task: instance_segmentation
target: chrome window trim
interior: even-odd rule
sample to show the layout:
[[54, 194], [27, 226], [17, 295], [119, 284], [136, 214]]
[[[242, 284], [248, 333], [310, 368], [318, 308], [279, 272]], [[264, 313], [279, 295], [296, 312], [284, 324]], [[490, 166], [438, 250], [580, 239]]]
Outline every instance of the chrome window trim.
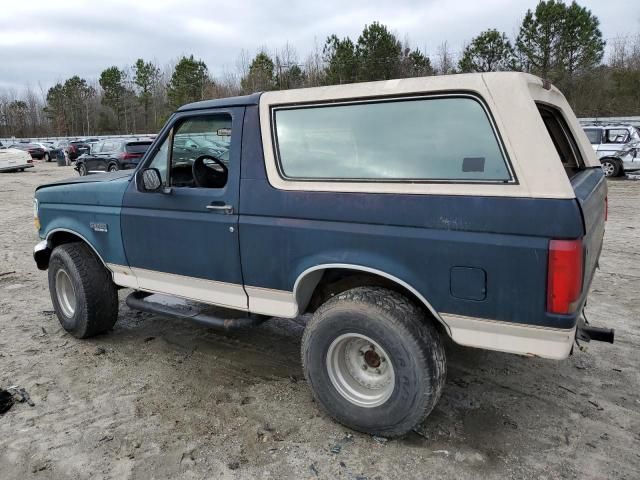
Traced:
[[[278, 104], [269, 107], [269, 111], [272, 152], [278, 174], [284, 182], [328, 183], [344, 184], [348, 183], [367, 184], [463, 184], [490, 185], [519, 185], [518, 180], [510, 158], [504, 145], [504, 141], [496, 125], [494, 117], [481, 95], [466, 91], [452, 91], [444, 93], [425, 93], [407, 94], [396, 96], [373, 96], [360, 99], [349, 99], [289, 103]], [[486, 116], [501, 154], [509, 176], [509, 180], [453, 179], [426, 179], [408, 178], [388, 179], [384, 178], [376, 179], [317, 177], [290, 177], [285, 174], [283, 169], [279, 151], [277, 131], [276, 113], [281, 110], [296, 110], [308, 108], [317, 108], [339, 106], [360, 105], [410, 101], [423, 101], [444, 98], [468, 98], [479, 104]]]

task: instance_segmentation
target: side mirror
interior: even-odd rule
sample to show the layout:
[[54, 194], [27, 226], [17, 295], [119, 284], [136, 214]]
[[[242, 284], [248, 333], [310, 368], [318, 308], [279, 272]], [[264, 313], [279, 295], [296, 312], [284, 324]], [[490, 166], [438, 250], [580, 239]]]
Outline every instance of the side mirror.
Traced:
[[141, 191], [148, 192], [157, 192], [161, 190], [162, 184], [162, 180], [160, 172], [157, 168], [149, 168], [141, 171], [141, 172], [138, 178], [138, 185]]

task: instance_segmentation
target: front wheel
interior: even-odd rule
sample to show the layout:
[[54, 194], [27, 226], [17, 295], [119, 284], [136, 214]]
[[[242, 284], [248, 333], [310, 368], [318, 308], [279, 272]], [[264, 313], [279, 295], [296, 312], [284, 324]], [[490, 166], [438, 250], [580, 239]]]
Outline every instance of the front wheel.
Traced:
[[86, 244], [78, 242], [65, 244], [56, 247], [51, 254], [48, 271], [49, 288], [54, 309], [63, 328], [72, 335], [78, 338], [85, 338], [93, 336], [111, 329], [117, 320], [118, 308], [117, 289], [111, 278], [109, 273], [90, 248]]
[[77, 165], [77, 170], [80, 176], [86, 176], [87, 174], [87, 169], [85, 164], [83, 163], [79, 163], [81, 164]]
[[45, 162], [49, 162], [50, 161], [50, 157], [49, 153], [45, 153], [43, 158]]
[[336, 295], [319, 308], [306, 328], [302, 343], [302, 359], [305, 375], [318, 404], [339, 422], [355, 430], [387, 437], [397, 437], [409, 432], [423, 421], [433, 409], [439, 399], [446, 375], [445, 354], [438, 332], [421, 311], [401, 294], [379, 287], [358, 287]]
[[604, 173], [605, 177], [615, 177], [619, 175], [620, 171], [620, 167], [619, 163], [613, 160], [607, 160], [609, 159], [601, 161], [602, 169]]

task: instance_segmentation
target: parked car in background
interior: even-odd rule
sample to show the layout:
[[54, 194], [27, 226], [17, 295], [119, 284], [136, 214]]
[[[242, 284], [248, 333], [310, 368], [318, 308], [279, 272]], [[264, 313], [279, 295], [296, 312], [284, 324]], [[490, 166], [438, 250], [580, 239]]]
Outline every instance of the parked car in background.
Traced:
[[22, 149], [8, 148], [0, 148], [0, 172], [15, 171], [23, 171], [27, 168], [33, 168], [33, 160], [28, 152]]
[[47, 162], [57, 159], [57, 158], [62, 151], [62, 149], [55, 145], [54, 142], [32, 142], [32, 144], [40, 147], [44, 149], [45, 153], [44, 152], [43, 160]]
[[75, 161], [79, 157], [82, 155], [90, 152], [90, 147], [85, 140], [73, 140], [69, 142], [67, 153], [71, 161]]
[[111, 172], [122, 170], [132, 169], [136, 167], [140, 159], [153, 142], [145, 140], [141, 141], [135, 140], [113, 139], [97, 142], [90, 152], [83, 155], [76, 160], [76, 169], [81, 177], [90, 173], [105, 172]]
[[640, 133], [637, 128], [629, 124], [595, 124], [584, 126], [583, 128], [597, 156], [600, 160], [605, 176], [610, 177], [615, 177], [630, 172], [640, 170]]
[[41, 159], [45, 158], [45, 154], [47, 153], [45, 148], [36, 144], [30, 143], [24, 143], [20, 142], [18, 143], [14, 143], [10, 148], [18, 149], [23, 151], [28, 152], [33, 159]]

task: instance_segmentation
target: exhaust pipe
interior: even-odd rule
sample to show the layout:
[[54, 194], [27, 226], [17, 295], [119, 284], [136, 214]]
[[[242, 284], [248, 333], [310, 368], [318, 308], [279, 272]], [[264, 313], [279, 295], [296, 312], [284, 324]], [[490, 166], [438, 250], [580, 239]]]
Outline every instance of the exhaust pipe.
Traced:
[[614, 329], [606, 328], [596, 327], [586, 324], [583, 321], [578, 324], [578, 339], [588, 342], [592, 340], [605, 342], [613, 344], [614, 342]]

